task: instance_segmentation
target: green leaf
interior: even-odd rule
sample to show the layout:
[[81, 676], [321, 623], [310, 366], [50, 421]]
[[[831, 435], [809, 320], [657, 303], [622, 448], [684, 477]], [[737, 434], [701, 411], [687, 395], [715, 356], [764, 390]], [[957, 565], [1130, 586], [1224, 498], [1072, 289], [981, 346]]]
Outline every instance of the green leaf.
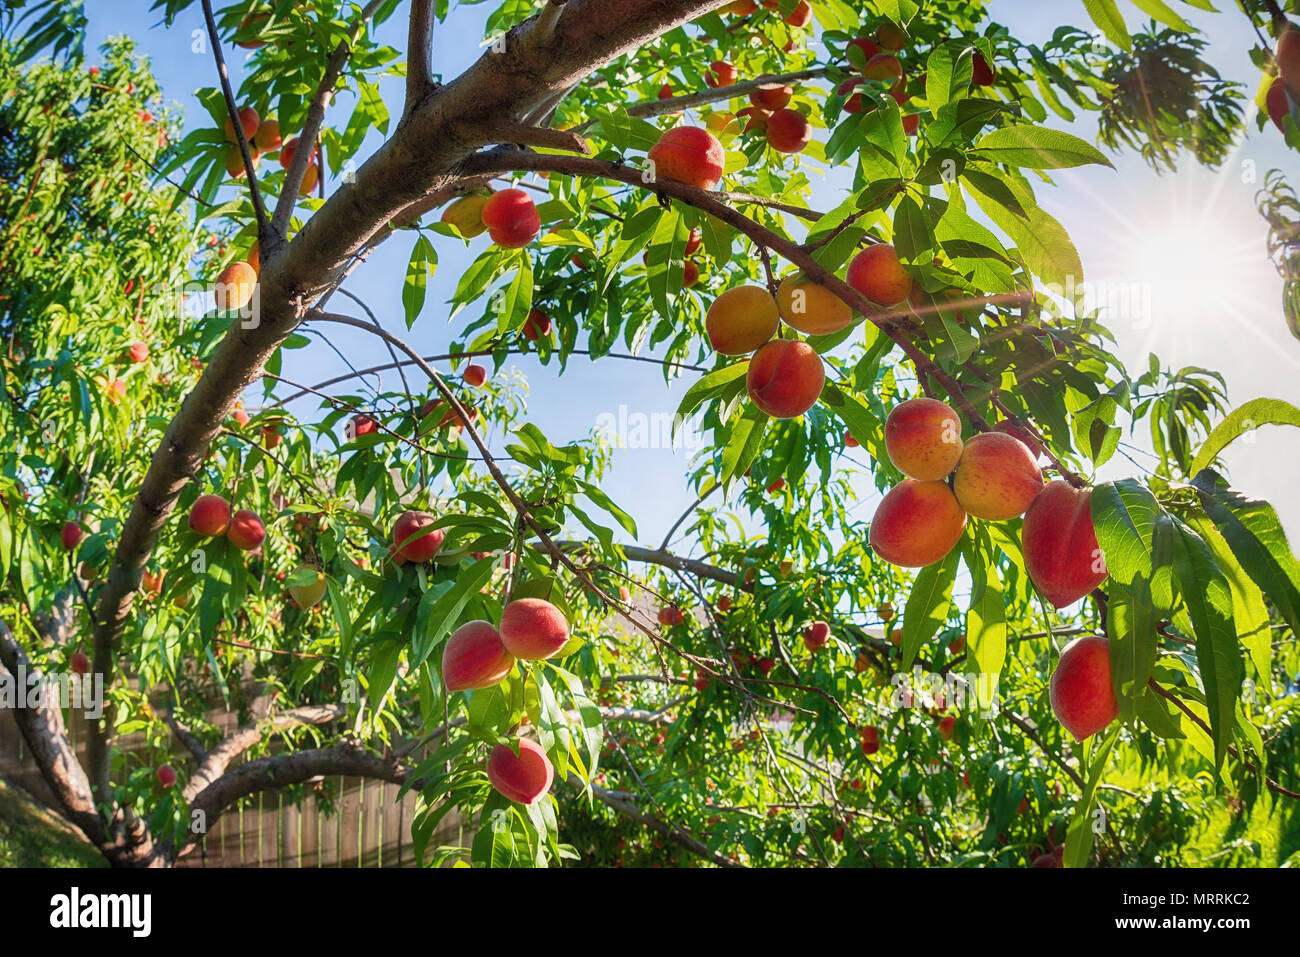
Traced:
[[1161, 0], [1130, 0], [1133, 4], [1157, 21], [1165, 24], [1180, 32], [1190, 33], [1195, 30], [1185, 19]]
[[1216, 767], [1221, 765], [1232, 736], [1236, 707], [1244, 674], [1244, 666], [1234, 627], [1231, 589], [1205, 541], [1185, 524], [1177, 523], [1173, 552], [1173, 563], [1181, 594], [1195, 628], [1197, 657], [1215, 748]]
[[972, 149], [980, 153], [980, 159], [1033, 169], [1050, 169], [1071, 168], [1091, 164], [1114, 166], [1101, 152], [1085, 141], [1068, 133], [1048, 128], [1021, 124], [994, 130], [984, 136]]
[[922, 644], [932, 639], [947, 620], [952, 604], [952, 591], [961, 550], [954, 548], [942, 561], [926, 566], [917, 574], [905, 606], [902, 633], [900, 670], [909, 670]]
[[1132, 49], [1132, 40], [1121, 14], [1114, 0], [1083, 0], [1084, 6], [1093, 21], [1107, 38], [1117, 46], [1126, 51]]
[[[972, 589], [966, 622], [966, 649], [969, 666], [963, 670], [984, 675], [1000, 675], [1005, 662], [1007, 629], [1006, 618], [1006, 597], [1003, 593], [995, 564], [982, 562], [968, 555], [966, 565], [971, 571]], [[986, 689], [985, 682], [975, 682], [976, 695], [989, 692], [996, 698], [996, 687]], [[982, 710], [991, 707], [994, 702], [980, 699], [977, 703]]]
[[1192, 480], [1202, 506], [1244, 569], [1258, 585], [1296, 634], [1300, 634], [1300, 570], [1275, 511], [1266, 502], [1246, 499], [1228, 487], [1221, 477], [1211, 469], [1204, 469]]
[[1152, 542], [1156, 520], [1162, 511], [1151, 491], [1135, 479], [1125, 479], [1118, 482], [1099, 484], [1092, 490], [1090, 504], [1098, 544], [1105, 558], [1107, 570], [1113, 580], [1123, 583], [1130, 582], [1140, 576], [1150, 581], [1152, 574]]
[[1300, 409], [1282, 400], [1260, 398], [1249, 401], [1234, 411], [1212, 431], [1195, 456], [1189, 471], [1193, 476], [1212, 464], [1222, 450], [1235, 439], [1264, 425], [1286, 425], [1300, 427]]
[[[1064, 867], [1086, 867], [1092, 850], [1094, 821], [1093, 808], [1097, 789], [1102, 777], [1108, 757], [1117, 739], [1122, 726], [1114, 725], [1103, 741], [1093, 752], [1093, 759], [1082, 796], [1076, 806], [1075, 812], [1067, 831], [1063, 861]], [[1099, 817], [1097, 827], [1101, 828]]]

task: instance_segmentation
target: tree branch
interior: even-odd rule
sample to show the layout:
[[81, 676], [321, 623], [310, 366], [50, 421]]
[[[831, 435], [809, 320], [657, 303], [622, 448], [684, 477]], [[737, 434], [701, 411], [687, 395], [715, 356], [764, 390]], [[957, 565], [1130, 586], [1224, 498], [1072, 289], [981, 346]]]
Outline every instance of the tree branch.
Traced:
[[408, 46], [406, 84], [406, 98], [402, 117], [408, 116], [437, 88], [432, 79], [432, 39], [436, 16], [435, 0], [412, 0], [408, 31]]

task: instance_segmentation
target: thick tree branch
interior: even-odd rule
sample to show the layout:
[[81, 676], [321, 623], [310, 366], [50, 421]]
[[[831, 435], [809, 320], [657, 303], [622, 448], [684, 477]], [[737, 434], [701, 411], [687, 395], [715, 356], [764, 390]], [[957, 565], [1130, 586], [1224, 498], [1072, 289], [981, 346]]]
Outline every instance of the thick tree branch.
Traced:
[[345, 717], [348, 709], [343, 704], [306, 706], [280, 713], [238, 728], [204, 756], [183, 790], [183, 796], [189, 801], [217, 781], [234, 759], [272, 734], [300, 726], [320, 726]]
[[406, 98], [402, 116], [409, 116], [436, 88], [432, 78], [432, 40], [436, 17], [435, 0], [412, 0], [408, 31], [408, 46], [406, 84]]

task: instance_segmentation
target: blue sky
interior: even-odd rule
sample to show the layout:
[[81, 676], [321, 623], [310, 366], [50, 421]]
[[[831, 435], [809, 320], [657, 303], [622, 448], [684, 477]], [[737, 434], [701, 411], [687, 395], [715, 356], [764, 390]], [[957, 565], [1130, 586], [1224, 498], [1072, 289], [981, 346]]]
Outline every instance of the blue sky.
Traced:
[[[1039, 188], [1040, 204], [1065, 224], [1079, 250], [1090, 282], [1139, 284], [1151, 294], [1146, 318], [1112, 324], [1121, 357], [1136, 374], [1145, 368], [1147, 352], [1154, 351], [1170, 366], [1196, 365], [1224, 372], [1234, 405], [1262, 395], [1300, 402], [1300, 344], [1288, 334], [1281, 312], [1281, 282], [1264, 249], [1265, 226], [1255, 210], [1254, 193], [1268, 168], [1296, 172], [1295, 158], [1271, 127], [1263, 133], [1251, 136], [1222, 170], [1212, 173], [1189, 163], [1176, 174], [1155, 175], [1134, 153], [1113, 157], [1117, 170], [1092, 167], [1058, 173], [1055, 187]], [[620, 404], [633, 414], [672, 414], [694, 373], [667, 387], [656, 365], [574, 357], [562, 375], [527, 358], [511, 358], [529, 384], [528, 415], [557, 445], [589, 434], [602, 414], [618, 416]], [[144, 1], [88, 0], [91, 46], [116, 33], [130, 33], [150, 60], [167, 102], [185, 111], [187, 130], [207, 121], [193, 93], [217, 82], [210, 53], [194, 51], [191, 33], [203, 27], [198, 3], [166, 30]], [[425, 354], [441, 352], [457, 333], [445, 306], [458, 278], [488, 240], [481, 236], [467, 251], [460, 242], [436, 236], [439, 260], [423, 315], [409, 334], [404, 332], [400, 294], [413, 238], [400, 235], [382, 246], [348, 284], [386, 323]], [[685, 480], [690, 453], [662, 449], [618, 449], [605, 490], [638, 520], [641, 544], [655, 545], [693, 498]], [[1295, 476], [1300, 473], [1300, 433], [1266, 427], [1253, 442], [1241, 441], [1226, 455], [1234, 485], [1276, 504], [1294, 543], [1300, 538], [1300, 502], [1294, 501]], [[1177, 5], [1212, 38], [1209, 59], [1227, 78], [1243, 81], [1252, 97], [1259, 77], [1246, 54], [1255, 37], [1243, 16], [1226, 0], [1217, 16]], [[1024, 40], [1042, 42], [1061, 22], [1089, 26], [1079, 0], [994, 0], [991, 15]], [[484, 19], [496, 3], [460, 7], [435, 34], [435, 69], [450, 78], [478, 57]], [[348, 371], [339, 356], [322, 344], [286, 356], [285, 376], [313, 384]], [[330, 339], [358, 368], [389, 361], [380, 340], [334, 327]], [[809, 164], [817, 188], [810, 206], [830, 209], [847, 177]], [[404, 9], [379, 30], [381, 41], [405, 49]], [[1073, 125], [1052, 116], [1048, 124], [1092, 139], [1094, 115], [1083, 113]], [[403, 91], [401, 79], [389, 78], [380, 86], [391, 113], [399, 113]], [[1134, 464], [1118, 456], [1102, 472], [1101, 479], [1134, 473]], [[860, 516], [874, 509], [875, 489], [864, 479]], [[1131, 27], [1145, 19], [1127, 0], [1119, 0]], [[245, 51], [226, 50], [236, 80]], [[306, 418], [314, 412], [311, 402], [299, 402], [293, 411]], [[341, 101], [336, 119], [345, 120], [352, 104]], [[1139, 452], [1132, 452], [1136, 464], [1149, 461]], [[1144, 433], [1133, 444], [1148, 445]], [[398, 382], [391, 373], [383, 386]]]

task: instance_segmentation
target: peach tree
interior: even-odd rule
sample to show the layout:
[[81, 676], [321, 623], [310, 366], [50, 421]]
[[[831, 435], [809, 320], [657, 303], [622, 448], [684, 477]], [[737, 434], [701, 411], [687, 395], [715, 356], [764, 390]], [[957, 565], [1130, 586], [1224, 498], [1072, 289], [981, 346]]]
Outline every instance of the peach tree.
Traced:
[[[1095, 111], [1102, 144], [1169, 167], [1184, 150], [1213, 166], [1245, 130], [1244, 93], [1202, 60], [1203, 42], [1171, 3], [1138, 1], [1154, 22], [1133, 33], [1110, 0], [1082, 3], [1044, 45], [1020, 42], [977, 1], [509, 0], [487, 14], [484, 53], [459, 77], [440, 76], [435, 42], [454, 15], [445, 1], [156, 0], [164, 24], [197, 12], [213, 81], [196, 95], [206, 119], [188, 136], [125, 38], [87, 65], [80, 4], [37, 1], [0, 13], [0, 167], [0, 332], [5, 340], [0, 532], [0, 657], [18, 724], [63, 812], [114, 865], [168, 865], [193, 852], [219, 816], [268, 788], [301, 797], [334, 774], [395, 781], [420, 796], [412, 837], [423, 861], [495, 866], [588, 863], [1085, 865], [1182, 861], [1212, 807], [1266, 817], [1296, 794], [1294, 695], [1300, 572], [1273, 508], [1231, 487], [1218, 458], [1231, 441], [1264, 424], [1300, 425], [1300, 410], [1264, 397], [1233, 409], [1215, 372], [1122, 367], [1105, 320], [1075, 301], [1085, 270], [1065, 228], [1038, 204], [1055, 170], [1110, 162], [1104, 152], [1052, 124]], [[605, 436], [548, 436], [530, 420], [511, 357], [523, 353], [559, 376], [570, 363], [651, 361], [691, 382], [678, 410], [708, 436], [686, 478], [697, 499], [657, 545], [606, 488], [612, 453]], [[1242, 0], [1261, 37], [1258, 134], [1297, 138], [1300, 58], [1283, 9]], [[378, 337], [391, 362], [320, 383], [290, 378], [295, 352], [343, 327]], [[65, 700], [13, 695], [20, 676], [104, 688], [84, 759], [70, 743]], [[409, 256], [399, 315], [382, 315], [353, 289], [378, 251]], [[439, 252], [460, 243], [475, 254], [444, 310], [427, 296]], [[1152, 464], [1117, 482], [1094, 478], [1132, 439], [1150, 446]], [[472, 847], [435, 847], [431, 835], [449, 812], [474, 823]], [[450, 349], [425, 356], [415, 337], [445, 311], [456, 325]], [[1274, 233], [1291, 223], [1285, 183], [1271, 180]], [[379, 42], [377, 29], [403, 23], [404, 51]], [[885, 494], [871, 516], [857, 508], [872, 486]], [[238, 716], [233, 733], [211, 724], [213, 709]], [[1160, 104], [1134, 90], [1155, 75]], [[380, 94], [402, 84], [400, 113]]]

